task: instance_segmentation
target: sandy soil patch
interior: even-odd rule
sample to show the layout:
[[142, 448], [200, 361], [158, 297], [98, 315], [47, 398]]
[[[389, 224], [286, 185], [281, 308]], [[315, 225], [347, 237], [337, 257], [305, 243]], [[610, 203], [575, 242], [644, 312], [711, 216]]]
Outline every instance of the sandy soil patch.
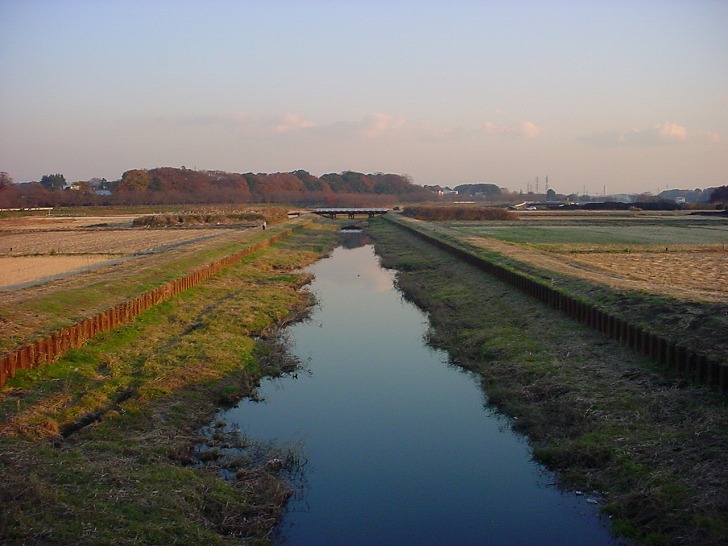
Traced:
[[0, 231], [0, 256], [24, 256], [40, 254], [104, 254], [127, 255], [148, 253], [166, 249], [173, 245], [184, 244], [220, 235], [225, 230], [216, 228], [204, 229], [150, 229], [141, 228], [137, 229], [88, 229], [15, 232]]
[[140, 215], [120, 215], [118, 216], [29, 216], [0, 218], [0, 231], [13, 230], [18, 230], [29, 231], [36, 230], [75, 229], [94, 226], [98, 227], [102, 226], [107, 227], [131, 227], [133, 220]]
[[85, 256], [37, 256], [16, 258], [12, 257], [0, 257], [0, 291], [11, 290], [20, 288], [66, 276], [90, 271], [94, 268], [113, 264], [118, 262], [119, 258], [100, 255], [87, 255]]

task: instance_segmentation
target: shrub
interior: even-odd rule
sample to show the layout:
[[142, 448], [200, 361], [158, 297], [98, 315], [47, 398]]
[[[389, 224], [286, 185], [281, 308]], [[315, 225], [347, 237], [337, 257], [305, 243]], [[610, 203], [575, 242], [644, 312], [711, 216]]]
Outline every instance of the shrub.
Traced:
[[519, 220], [518, 215], [501, 208], [457, 206], [407, 206], [402, 213], [406, 216], [428, 221], [457, 220], [472, 221], [495, 220]]

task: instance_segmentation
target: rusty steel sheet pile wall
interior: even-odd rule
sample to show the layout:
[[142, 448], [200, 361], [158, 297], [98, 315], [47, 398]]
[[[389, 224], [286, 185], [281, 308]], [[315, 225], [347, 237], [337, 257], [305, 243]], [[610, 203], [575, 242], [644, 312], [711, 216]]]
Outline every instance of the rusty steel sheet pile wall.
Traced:
[[238, 252], [201, 267], [184, 276], [143, 293], [136, 297], [51, 334], [0, 356], [0, 388], [20, 369], [28, 369], [52, 363], [70, 349], [79, 347], [96, 335], [107, 332], [118, 326], [128, 323], [138, 315], [158, 304], [210, 278], [224, 269], [233, 265], [248, 256], [265, 248], [291, 234], [296, 230], [306, 228], [310, 221], [285, 230]]
[[724, 394], [728, 394], [728, 365], [711, 358], [706, 354], [678, 344], [598, 308], [591, 303], [580, 300], [545, 283], [477, 256], [463, 249], [443, 241], [406, 223], [387, 217], [383, 217], [388, 221], [440, 249], [517, 288], [530, 296], [628, 347], [653, 359], [686, 376], [693, 381], [714, 387]]

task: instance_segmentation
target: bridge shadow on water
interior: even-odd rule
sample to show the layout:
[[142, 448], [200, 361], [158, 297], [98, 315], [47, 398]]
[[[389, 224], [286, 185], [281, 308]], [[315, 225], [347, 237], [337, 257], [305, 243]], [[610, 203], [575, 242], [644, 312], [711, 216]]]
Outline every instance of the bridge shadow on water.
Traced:
[[338, 232], [341, 244], [344, 248], [353, 249], [365, 246], [372, 243], [371, 239], [362, 228], [353, 226], [346, 226]]

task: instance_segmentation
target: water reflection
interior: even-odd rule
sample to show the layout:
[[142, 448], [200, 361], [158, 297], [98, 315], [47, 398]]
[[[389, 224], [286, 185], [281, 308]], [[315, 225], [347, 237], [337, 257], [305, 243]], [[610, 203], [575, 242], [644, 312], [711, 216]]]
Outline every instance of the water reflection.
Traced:
[[299, 444], [307, 462], [304, 491], [291, 501], [278, 538], [288, 544], [394, 544], [601, 545], [613, 543], [595, 508], [582, 498], [560, 492], [551, 485], [552, 477], [532, 461], [527, 443], [511, 432], [504, 419], [484, 409], [484, 398], [476, 377], [450, 365], [447, 354], [427, 346], [423, 339], [427, 329], [427, 317], [393, 288], [393, 273], [380, 267], [370, 245], [350, 249], [343, 247], [311, 268], [316, 277], [312, 289], [320, 300], [309, 321], [288, 328], [292, 352], [309, 366], [310, 374], [264, 382], [259, 391], [264, 403], [245, 401], [222, 416], [255, 440]]
[[351, 249], [358, 248], [366, 245], [371, 244], [371, 240], [364, 230], [360, 227], [354, 225], [352, 226], [344, 226], [339, 232], [339, 236], [341, 243], [344, 248]]

